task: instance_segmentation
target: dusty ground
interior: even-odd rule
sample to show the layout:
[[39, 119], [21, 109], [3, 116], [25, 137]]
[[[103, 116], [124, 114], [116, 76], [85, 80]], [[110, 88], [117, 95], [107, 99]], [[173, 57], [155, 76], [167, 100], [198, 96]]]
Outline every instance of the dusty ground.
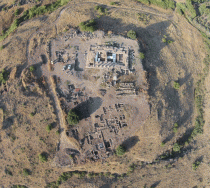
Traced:
[[[39, 45], [41, 37], [36, 35], [38, 31], [43, 31], [42, 42], [47, 42], [49, 38], [54, 37], [65, 29], [68, 25], [72, 27], [77, 27], [79, 23], [92, 18], [96, 18], [97, 14], [93, 9], [97, 2], [107, 5], [109, 15], [96, 19], [100, 29], [124, 35], [131, 29], [136, 31], [145, 56], [143, 67], [148, 73], [150, 102], [151, 106], [151, 116], [135, 135], [140, 139], [129, 151], [126, 155], [120, 158], [112, 157], [105, 163], [88, 164], [78, 169], [99, 172], [126, 173], [130, 164], [138, 161], [153, 162], [158, 155], [171, 148], [173, 143], [193, 127], [195, 114], [193, 101], [195, 84], [199, 77], [202, 67], [202, 63], [205, 53], [201, 36], [197, 30], [180, 17], [170, 12], [162, 11], [146, 7], [132, 1], [125, 0], [120, 2], [120, 6], [110, 6], [108, 0], [91, 2], [71, 1], [60, 15], [61, 9], [46, 17], [36, 18], [24, 23], [16, 32], [2, 42], [5, 46], [0, 55], [0, 67], [10, 69], [18, 65], [17, 77], [8, 83], [9, 90], [1, 95], [0, 104], [4, 111], [4, 121], [2, 122], [0, 147], [1, 151], [1, 162], [0, 185], [7, 187], [16, 184], [25, 185], [29, 187], [44, 187], [48, 182], [55, 181], [62, 172], [76, 169], [61, 169], [54, 167], [52, 161], [59, 137], [55, 133], [59, 124], [51, 110], [53, 101], [44, 95], [26, 95], [19, 84], [20, 80], [20, 74], [24, 67], [31, 63], [28, 59], [29, 48], [28, 44], [36, 37]], [[206, 121], [203, 135], [197, 137], [190, 145], [189, 153], [173, 161], [165, 161], [155, 164], [139, 165], [131, 175], [125, 178], [106, 182], [101, 179], [87, 179], [81, 180], [74, 177], [60, 187], [142, 187], [146, 184], [149, 187], [209, 187], [209, 169], [209, 123], [208, 119], [209, 107], [208, 101], [209, 94], [207, 77], [206, 84]], [[49, 154], [49, 162], [41, 164], [38, 160], [38, 154], [44, 151]], [[152, 16], [147, 24], [138, 20], [137, 13], [146, 13]], [[192, 165], [198, 158], [202, 158], [202, 163], [196, 171], [192, 171]], [[46, 130], [46, 125], [55, 121], [55, 128], [48, 134]], [[24, 168], [28, 168], [33, 173], [25, 178], [21, 173]], [[168, 45], [162, 42], [164, 35], [174, 42]], [[178, 80], [181, 86], [178, 91], [173, 88], [173, 82]], [[179, 124], [178, 132], [174, 134], [172, 129], [175, 122]], [[36, 113], [32, 118], [29, 114], [36, 109]], [[159, 146], [163, 140], [167, 144], [163, 147]], [[11, 171], [12, 175], [6, 174], [4, 170]]]

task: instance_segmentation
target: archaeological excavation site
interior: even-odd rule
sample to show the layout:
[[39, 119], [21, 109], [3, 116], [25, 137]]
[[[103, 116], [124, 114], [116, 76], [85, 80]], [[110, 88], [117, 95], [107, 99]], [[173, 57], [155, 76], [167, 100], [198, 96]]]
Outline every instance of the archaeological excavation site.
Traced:
[[191, 188], [208, 188], [210, 184], [210, 121], [209, 117], [210, 77], [209, 73], [210, 57], [210, 2], [206, 0], [123, 0], [117, 1], [101, 0], [0, 0], [0, 166], [0, 188], [7, 188]]
[[[57, 153], [55, 159], [55, 163], [59, 166], [73, 166], [105, 159], [114, 154], [116, 148], [133, 135], [146, 120], [150, 113], [148, 102], [146, 73], [143, 68], [139, 54], [140, 49], [137, 41], [117, 35], [112, 34], [108, 35], [102, 31], [98, 31], [94, 33], [82, 32], [71, 28], [69, 31], [51, 40], [45, 45], [48, 56], [48, 61], [41, 66], [41, 75], [49, 80], [59, 113], [60, 123], [60, 139], [57, 148]], [[42, 49], [37, 49], [35, 54], [29, 56], [30, 61], [36, 63], [39, 61], [37, 57], [41, 57]]]

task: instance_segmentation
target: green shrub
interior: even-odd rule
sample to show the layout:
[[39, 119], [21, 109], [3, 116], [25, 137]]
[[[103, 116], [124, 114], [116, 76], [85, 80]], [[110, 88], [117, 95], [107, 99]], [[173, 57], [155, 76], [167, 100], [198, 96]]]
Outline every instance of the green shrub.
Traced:
[[139, 57], [140, 55], [140, 59], [144, 59], [145, 57], [144, 53], [140, 52]]
[[31, 71], [29, 72], [33, 72], [35, 69], [35, 67], [34, 66], [30, 66], [29, 70]]
[[177, 133], [178, 129], [174, 127], [173, 130], [174, 133]]
[[191, 134], [191, 138], [193, 138], [198, 134], [202, 134], [203, 132], [204, 121], [203, 116], [199, 116], [196, 118], [195, 125], [195, 126]]
[[161, 147], [165, 146], [165, 143], [163, 142], [161, 142]]
[[210, 12], [210, 11], [207, 7], [206, 4], [201, 4], [199, 8], [199, 11], [201, 15], [206, 14], [204, 13], [209, 14]]
[[16, 9], [14, 15], [17, 16], [20, 14], [20, 9]]
[[178, 6], [176, 7], [176, 11], [179, 15], [183, 15], [184, 13], [180, 6]]
[[137, 0], [140, 2], [144, 4], [149, 5], [150, 3], [150, 1], [148, 0]]
[[43, 164], [43, 162], [47, 162], [48, 160], [46, 154], [42, 153], [43, 154], [39, 154], [39, 159]]
[[176, 10], [180, 15], [185, 14], [185, 13], [187, 9], [186, 5], [183, 3], [177, 3], [176, 5], [177, 9]]
[[79, 25], [81, 31], [85, 31], [94, 32], [96, 29], [96, 23], [94, 19], [93, 19], [91, 20], [90, 20], [86, 22], [81, 22]]
[[52, 124], [48, 124], [46, 128], [47, 132], [49, 133], [52, 129], [52, 127], [53, 129]]
[[162, 42], [166, 43], [167, 42], [166, 38], [162, 38]]
[[4, 49], [4, 45], [3, 44], [0, 48], [0, 50], [3, 50]]
[[197, 161], [192, 164], [192, 168], [193, 170], [197, 170], [197, 169], [201, 163], [200, 161]]
[[180, 88], [180, 84], [178, 82], [174, 81], [174, 86], [173, 84], [174, 89], [179, 90]]
[[166, 35], [164, 35], [163, 39], [162, 37], [162, 42], [169, 44], [174, 42], [172, 40], [168, 40]]
[[13, 176], [12, 172], [8, 169], [5, 169], [5, 173], [8, 175]]
[[129, 32], [128, 30], [127, 37], [128, 37], [134, 40], [136, 39], [136, 32], [132, 30], [130, 30]]
[[94, 9], [98, 11], [99, 14], [105, 15], [106, 14], [108, 10], [107, 9], [102, 7], [103, 6], [95, 6]]
[[5, 33], [4, 35], [0, 36], [0, 41], [4, 40], [7, 36], [15, 30], [16, 30], [16, 29], [19, 25], [20, 21], [19, 23], [19, 19], [15, 19], [11, 25]]
[[100, 6], [99, 7], [98, 5], [94, 7], [94, 10], [98, 10]]
[[172, 0], [150, 0], [150, 3], [163, 8], [166, 9], [175, 9], [175, 2]]
[[73, 159], [73, 155], [69, 155], [69, 158], [72, 159]]
[[96, 177], [95, 176], [93, 172], [92, 172], [90, 172], [86, 175], [90, 178]]
[[135, 170], [136, 166], [134, 163], [133, 164], [129, 166], [130, 171], [133, 172]]
[[117, 5], [117, 3], [115, 2], [110, 2], [110, 5]]
[[173, 147], [173, 151], [176, 152], [180, 152], [181, 147], [180, 146], [178, 143], [175, 143]]
[[110, 177], [111, 173], [109, 172], [107, 172], [103, 175], [106, 177]]
[[32, 112], [33, 113], [30, 113], [31, 118], [32, 117], [36, 114]]
[[[71, 0], [57, 0], [57, 1], [53, 3], [46, 6], [35, 6], [28, 10], [24, 11], [23, 15], [19, 18], [14, 20], [10, 27], [9, 28], [4, 35], [0, 36], [0, 41], [4, 40], [7, 36], [15, 30], [16, 30], [20, 23], [28, 19], [30, 19], [36, 16], [45, 14], [46, 13], [50, 13], [54, 11], [60, 7], [68, 3]], [[20, 7], [20, 4], [19, 5]]]
[[23, 169], [23, 175], [26, 176], [30, 175], [30, 171], [27, 169]]
[[22, 185], [14, 185], [10, 188], [28, 188], [26, 186]]
[[176, 133], [177, 133], [178, 129], [177, 130], [178, 126], [178, 123], [175, 123], [173, 128], [173, 132]]
[[149, 24], [151, 17], [151, 15], [144, 13], [138, 13], [137, 16], [138, 16], [138, 20], [145, 24], [145, 25]]
[[73, 125], [78, 124], [79, 120], [79, 116], [72, 110], [71, 109], [68, 113], [67, 120], [68, 124]]
[[81, 172], [80, 172], [79, 176], [80, 178], [84, 178], [86, 176], [87, 172], [83, 171]]
[[103, 7], [99, 7], [98, 12], [98, 13], [103, 14], [105, 13], [105, 9]]
[[72, 177], [73, 173], [71, 172], [65, 172], [63, 173], [62, 173], [61, 177], [60, 175], [58, 180], [62, 181], [61, 182], [61, 184], [63, 180], [63, 182], [68, 180], [68, 179]]
[[59, 135], [60, 133], [60, 131], [58, 129], [56, 132], [56, 135]]
[[168, 45], [169, 44], [173, 43], [173, 41], [171, 40], [167, 40]]
[[64, 182], [68, 180], [68, 176], [64, 173], [60, 176], [59, 175], [58, 181], [60, 181], [60, 185], [63, 181]]
[[115, 175], [114, 174], [110, 174], [110, 178], [115, 178]]
[[1, 73], [0, 74], [0, 83], [1, 83], [5, 84], [8, 79], [9, 73], [9, 72], [4, 69], [3, 69]]
[[196, 11], [194, 8], [193, 4], [191, 3], [193, 3], [192, 0], [186, 0], [187, 11], [190, 13], [190, 17], [193, 18], [195, 18], [197, 16]]
[[124, 146], [120, 145], [119, 145], [116, 150], [116, 152], [117, 156], [121, 156], [125, 154], [126, 150], [126, 148]]
[[5, 33], [5, 30], [3, 28], [2, 30], [2, 35], [6, 34]]

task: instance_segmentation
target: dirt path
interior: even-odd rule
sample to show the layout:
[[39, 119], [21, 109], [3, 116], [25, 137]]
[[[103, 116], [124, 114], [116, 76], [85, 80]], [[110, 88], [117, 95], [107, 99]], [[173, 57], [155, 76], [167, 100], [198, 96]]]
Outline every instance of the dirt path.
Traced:
[[[52, 83], [50, 77], [53, 75], [49, 73], [49, 74], [44, 75], [47, 77], [49, 89], [49, 95], [51, 96], [51, 100], [53, 100], [55, 111], [58, 121], [60, 128], [60, 132], [61, 132], [60, 136], [59, 149], [62, 150], [66, 148], [74, 148], [74, 146], [68, 144], [66, 144], [70, 142], [68, 141], [64, 130], [66, 129], [66, 125], [65, 124], [64, 119], [61, 108], [60, 107], [58, 97], [57, 97], [55, 92], [53, 92], [53, 88]], [[27, 62], [26, 66], [34, 63], [38, 63], [33, 61], [33, 58], [30, 57], [29, 50], [29, 45], [31, 40], [34, 36], [40, 32], [44, 31], [45, 28], [39, 27], [41, 28], [37, 28], [35, 32], [31, 34], [27, 41], [26, 54]], [[63, 7], [59, 12], [56, 18], [53, 22], [54, 27], [56, 28], [57, 21], [58, 21], [63, 11], [66, 7]], [[43, 24], [52, 24], [48, 20]], [[57, 33], [57, 28], [56, 30], [56, 35]]]

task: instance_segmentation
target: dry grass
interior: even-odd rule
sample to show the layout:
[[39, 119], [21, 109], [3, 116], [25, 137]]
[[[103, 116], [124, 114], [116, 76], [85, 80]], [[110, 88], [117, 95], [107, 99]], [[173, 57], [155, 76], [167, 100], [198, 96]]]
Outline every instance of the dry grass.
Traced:
[[[205, 55], [205, 51], [203, 47], [202, 39], [198, 31], [184, 20], [178, 16], [174, 15], [173, 19], [176, 24], [176, 27], [164, 18], [156, 16], [151, 16], [148, 26], [138, 20], [137, 14], [142, 7], [133, 1], [125, 0], [116, 9], [108, 7], [109, 15], [105, 17], [102, 16], [97, 22], [100, 29], [118, 34], [126, 35], [126, 32], [131, 29], [135, 30], [139, 40], [145, 53], [145, 58], [143, 62], [144, 67], [148, 72], [148, 76], [150, 87], [149, 91], [151, 107], [151, 117], [145, 122], [144, 126], [140, 127], [136, 134], [139, 138], [139, 142], [123, 157], [119, 158], [114, 156], [108, 159], [106, 163], [100, 163], [88, 164], [70, 170], [82, 170], [100, 172], [107, 172], [126, 173], [129, 166], [132, 162], [141, 161], [145, 161], [152, 162], [161, 154], [165, 151], [172, 148], [172, 144], [193, 127], [194, 114], [193, 95], [196, 82], [202, 67], [201, 63]], [[1, 145], [0, 162], [1, 162], [0, 183], [6, 187], [10, 187], [13, 184], [24, 184], [30, 187], [43, 187], [48, 182], [55, 181], [63, 170], [69, 170], [52, 167], [56, 146], [59, 136], [55, 134], [58, 128], [57, 121], [53, 113], [54, 109], [49, 97], [31, 92], [33, 95], [28, 95], [21, 87], [19, 73], [22, 69], [18, 67], [16, 80], [13, 73], [8, 84], [9, 91], [1, 96], [1, 118], [2, 126], [0, 147]], [[171, 164], [176, 168], [164, 168], [169, 163], [163, 162], [142, 168], [138, 167], [134, 173], [128, 177], [113, 183], [109, 182], [112, 187], [119, 185], [136, 187], [151, 186], [156, 183], [161, 187], [192, 187], [197, 185], [201, 186], [208, 185], [209, 158], [208, 123], [204, 128], [204, 135], [198, 138], [196, 143], [191, 144], [192, 149], [190, 153], [179, 159]], [[60, 10], [50, 15], [46, 23], [37, 19], [25, 23], [19, 27], [17, 31], [0, 44], [5, 44], [5, 49], [2, 50], [0, 56], [0, 66], [8, 69], [13, 68], [18, 65], [32, 64], [34, 61], [27, 61], [26, 53], [27, 39], [30, 43], [29, 52], [36, 53], [33, 48], [33, 38], [41, 39], [38, 34], [34, 34], [32, 38], [28, 38], [34, 33], [37, 28], [42, 28], [43, 38], [45, 42], [51, 37], [56, 36], [56, 31], [53, 24]], [[57, 29], [57, 33], [62, 32], [67, 25], [77, 27], [80, 22], [95, 18], [97, 15], [94, 10], [95, 3], [83, 3], [82, 1], [72, 1], [70, 6], [62, 12], [59, 20], [56, 24]], [[7, 13], [1, 12], [0, 31], [3, 27], [8, 27], [13, 19], [12, 13], [16, 10], [12, 8]], [[91, 184], [74, 178], [69, 180], [78, 187], [97, 187], [105, 183], [98, 179], [99, 183]], [[49, 156], [48, 162], [41, 164], [38, 159], [38, 155], [42, 152], [47, 152]], [[196, 171], [192, 171], [192, 164], [199, 156], [203, 156], [203, 161]], [[165, 35], [174, 41], [172, 44], [166, 45], [160, 41]], [[20, 173], [24, 168], [31, 170], [32, 174], [27, 177], [23, 177]], [[174, 90], [173, 85], [173, 81], [179, 80], [181, 85], [178, 91]], [[55, 123], [55, 128], [48, 133], [45, 127], [50, 123]], [[180, 126], [176, 135], [174, 135], [172, 128], [176, 121]], [[12, 172], [13, 176], [5, 174], [4, 168], [8, 169]], [[110, 1], [104, 1], [100, 0], [95, 2], [109, 5]], [[23, 8], [26, 9], [33, 5], [24, 5]], [[136, 9], [119, 9], [125, 7], [131, 7]], [[36, 113], [33, 117], [29, 115], [32, 111]], [[166, 142], [163, 147], [160, 146], [162, 141]], [[62, 187], [69, 187], [66, 182]], [[210, 112], [207, 108], [207, 117]], [[45, 4], [52, 1], [44, 1]], [[144, 10], [148, 11], [150, 9], [146, 8]], [[37, 44], [40, 45], [40, 39]]]

